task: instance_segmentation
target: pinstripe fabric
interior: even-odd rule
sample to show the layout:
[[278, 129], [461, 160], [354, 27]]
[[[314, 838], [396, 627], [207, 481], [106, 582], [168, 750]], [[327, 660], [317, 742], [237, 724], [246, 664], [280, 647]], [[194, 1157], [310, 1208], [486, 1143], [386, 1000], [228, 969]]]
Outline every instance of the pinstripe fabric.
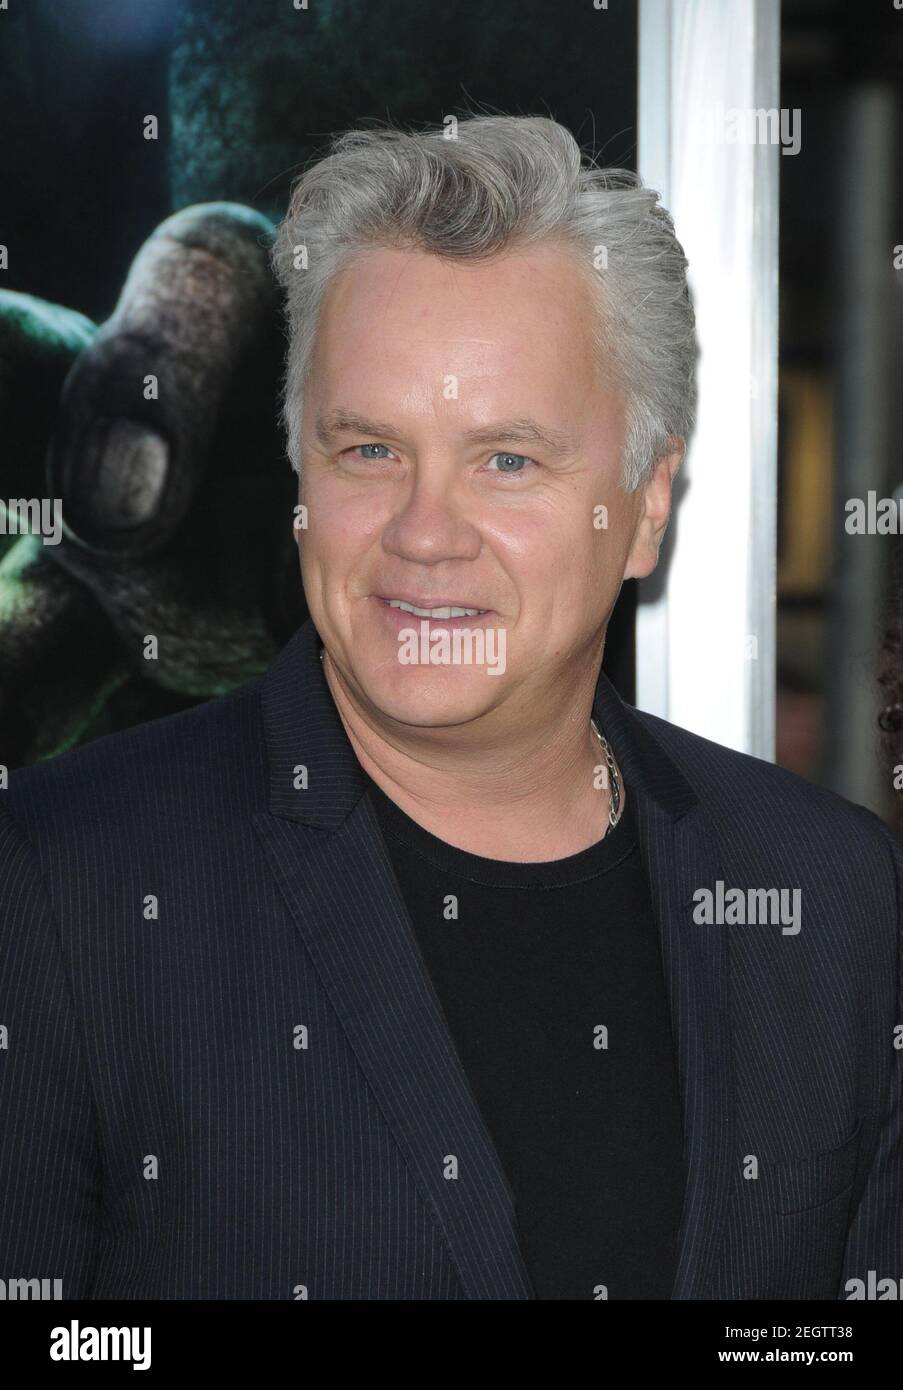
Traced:
[[[317, 660], [317, 634], [308, 620], [262, 678], [195, 709], [105, 739], [14, 775], [0, 798], [0, 1022], [9, 1032], [0, 1054], [0, 1277], [62, 1277], [65, 1297], [130, 1298], [528, 1299], [533, 1295], [518, 1245], [511, 1193], [442, 1019], [353, 755]], [[903, 1021], [899, 950], [903, 853], [875, 816], [768, 764], [727, 750], [626, 706], [600, 676], [594, 714], [614, 745], [633, 803], [661, 935], [683, 1099], [689, 1176], [673, 1298], [841, 1297], [846, 1278], [903, 1277], [903, 1066], [892, 1028]], [[794, 937], [773, 926], [697, 926], [692, 919], [693, 892], [720, 879], [737, 888], [800, 887], [803, 929]]]

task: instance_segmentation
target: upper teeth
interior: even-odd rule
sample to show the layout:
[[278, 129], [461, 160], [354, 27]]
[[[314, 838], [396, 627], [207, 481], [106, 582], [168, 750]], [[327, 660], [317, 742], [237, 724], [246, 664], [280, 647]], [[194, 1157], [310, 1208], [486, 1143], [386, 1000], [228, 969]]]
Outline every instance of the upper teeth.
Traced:
[[446, 619], [464, 616], [476, 616], [486, 611], [474, 608], [468, 608], [452, 606], [441, 607], [429, 609], [416, 607], [402, 600], [392, 599], [386, 601], [391, 606], [424, 618]]

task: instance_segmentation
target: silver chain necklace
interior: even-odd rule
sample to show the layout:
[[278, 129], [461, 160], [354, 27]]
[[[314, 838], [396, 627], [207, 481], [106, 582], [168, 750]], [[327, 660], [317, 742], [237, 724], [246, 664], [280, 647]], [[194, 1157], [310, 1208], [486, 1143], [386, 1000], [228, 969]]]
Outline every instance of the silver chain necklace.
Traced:
[[610, 746], [607, 739], [601, 734], [593, 718], [591, 717], [591, 728], [599, 742], [606, 760], [610, 775], [610, 790], [609, 823], [611, 829], [617, 825], [622, 812], [621, 795], [621, 780], [619, 770]]

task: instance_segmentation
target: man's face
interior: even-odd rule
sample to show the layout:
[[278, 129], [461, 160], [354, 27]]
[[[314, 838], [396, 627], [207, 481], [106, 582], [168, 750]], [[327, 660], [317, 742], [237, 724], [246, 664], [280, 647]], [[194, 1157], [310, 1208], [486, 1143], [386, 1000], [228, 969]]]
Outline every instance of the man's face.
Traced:
[[[536, 708], [555, 684], [597, 664], [604, 628], [624, 577], [649, 572], [634, 543], [644, 490], [629, 495], [619, 486], [625, 421], [622, 395], [603, 384], [591, 336], [593, 301], [576, 253], [547, 245], [482, 263], [448, 262], [419, 251], [375, 250], [333, 280], [322, 306], [304, 410], [300, 499], [308, 509], [308, 528], [299, 534], [303, 581], [310, 613], [348, 688], [379, 717], [422, 728], [461, 725], [484, 718], [493, 726]], [[430, 620], [430, 630], [494, 629], [495, 651], [504, 650], [504, 673], [491, 675], [488, 664], [404, 664], [400, 657], [402, 627], [420, 632], [421, 617], [388, 606], [392, 597], [432, 608], [444, 603], [485, 610], [483, 616]], [[550, 438], [515, 437], [513, 422], [530, 422]], [[375, 425], [358, 427], [340, 417], [352, 415]]]

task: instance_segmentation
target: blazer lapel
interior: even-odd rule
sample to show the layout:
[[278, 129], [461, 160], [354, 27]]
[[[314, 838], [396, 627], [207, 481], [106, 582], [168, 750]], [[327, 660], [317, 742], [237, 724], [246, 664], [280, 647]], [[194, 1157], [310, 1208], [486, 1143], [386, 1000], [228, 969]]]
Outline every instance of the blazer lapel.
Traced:
[[605, 675], [601, 673], [594, 706], [597, 722], [612, 744], [632, 802], [662, 945], [663, 969], [668, 990], [681, 1091], [687, 1185], [678, 1239], [678, 1259], [671, 1299], [704, 1298], [724, 1225], [726, 1206], [735, 1173], [733, 1081], [729, 1009], [729, 951], [727, 926], [703, 926], [693, 922], [693, 892], [723, 879], [716, 829], [689, 783], [635, 709], [622, 701]]
[[[512, 1194], [457, 1054], [424, 964], [365, 790], [364, 780], [320, 666], [318, 633], [308, 618], [262, 678], [262, 697], [269, 772], [269, 807], [254, 814], [254, 823], [286, 902], [353, 1048], [425, 1198], [435, 1213], [467, 1294], [474, 1299], [530, 1299], [534, 1295], [518, 1242]], [[689, 783], [636, 710], [622, 701], [605, 675], [600, 674], [593, 708], [597, 721], [613, 745], [633, 805], [659, 929], [681, 1088], [687, 1179], [672, 1299], [703, 1298], [721, 1230], [734, 1167], [727, 933], [725, 928], [692, 923], [693, 891], [722, 877], [715, 832]], [[307, 787], [296, 789], [296, 770], [307, 769]]]
[[[287, 904], [368, 1081], [378, 1099], [405, 1158], [441, 1228], [465, 1290], [471, 1299], [531, 1299], [534, 1295], [518, 1242], [512, 1193], [457, 1054], [421, 956], [355, 758], [320, 667], [317, 633], [309, 619], [289, 642], [263, 680], [263, 698], [270, 770], [270, 809], [254, 813], [254, 823]], [[307, 766], [308, 789], [295, 790], [295, 768]]]

